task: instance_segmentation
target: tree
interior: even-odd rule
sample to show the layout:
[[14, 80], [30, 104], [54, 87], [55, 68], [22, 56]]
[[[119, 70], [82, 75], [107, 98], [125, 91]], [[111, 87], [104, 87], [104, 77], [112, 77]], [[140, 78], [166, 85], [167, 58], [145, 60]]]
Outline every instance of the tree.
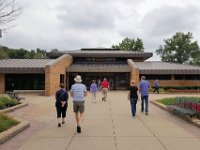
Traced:
[[0, 59], [3, 59], [8, 57], [8, 54], [4, 51], [3, 47], [0, 47]]
[[16, 20], [17, 17], [21, 15], [22, 11], [22, 7], [17, 6], [15, 2], [15, 0], [0, 0], [0, 28], [3, 30], [5, 30], [12, 27], [14, 26], [11, 24], [14, 20]]
[[164, 40], [165, 44], [162, 46], [160, 45], [159, 49], [156, 50], [156, 53], [161, 56], [161, 60], [165, 62], [170, 62], [182, 64], [192, 64], [196, 65], [200, 64], [199, 60], [200, 58], [200, 50], [197, 41], [192, 42], [193, 37], [192, 34], [193, 33], [187, 32], [189, 33], [185, 34], [181, 32], [177, 32], [173, 37], [168, 39]]
[[37, 48], [36, 51], [34, 58], [38, 58], [36, 59], [41, 58], [39, 59], [44, 58], [45, 58], [46, 54], [46, 51], [39, 48]]
[[112, 45], [112, 48], [114, 48], [127, 51], [136, 51], [143, 52], [144, 50], [143, 43], [141, 39], [137, 38], [136, 41], [134, 39], [130, 39], [127, 37], [123, 40], [122, 41], [122, 42], [117, 45]]

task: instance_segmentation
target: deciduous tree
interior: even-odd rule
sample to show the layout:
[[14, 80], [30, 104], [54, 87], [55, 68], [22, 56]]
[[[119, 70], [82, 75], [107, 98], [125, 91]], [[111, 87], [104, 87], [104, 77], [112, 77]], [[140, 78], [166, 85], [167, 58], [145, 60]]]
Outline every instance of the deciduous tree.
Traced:
[[136, 40], [132, 39], [129, 39], [127, 36], [126, 38], [122, 40], [123, 41], [118, 44], [114, 45], [112, 45], [112, 48], [114, 48], [127, 51], [136, 51], [143, 52], [144, 50], [143, 43], [141, 39], [137, 38]]
[[0, 0], [0, 28], [1, 30], [5, 30], [10, 28], [14, 26], [13, 21], [16, 20], [17, 17], [21, 15], [22, 11], [22, 7], [18, 6], [15, 1], [16, 0]]
[[200, 50], [197, 41], [192, 41], [193, 38], [192, 33], [188, 32], [189, 33], [185, 34], [181, 32], [177, 32], [172, 38], [169, 38], [164, 40], [165, 44], [162, 46], [161, 44], [160, 47], [156, 51], [157, 54], [160, 55], [162, 61], [166, 62], [170, 62], [182, 64], [189, 64], [200, 65]]

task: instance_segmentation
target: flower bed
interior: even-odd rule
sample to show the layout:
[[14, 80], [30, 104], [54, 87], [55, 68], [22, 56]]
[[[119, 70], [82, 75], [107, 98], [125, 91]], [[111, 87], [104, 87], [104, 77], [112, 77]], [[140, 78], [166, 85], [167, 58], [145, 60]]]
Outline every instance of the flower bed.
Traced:
[[178, 107], [187, 109], [191, 110], [195, 112], [195, 116], [200, 119], [200, 98], [196, 97], [177, 97], [173, 98], [167, 98], [160, 100], [157, 101], [159, 102], [166, 105], [173, 105], [178, 106]]

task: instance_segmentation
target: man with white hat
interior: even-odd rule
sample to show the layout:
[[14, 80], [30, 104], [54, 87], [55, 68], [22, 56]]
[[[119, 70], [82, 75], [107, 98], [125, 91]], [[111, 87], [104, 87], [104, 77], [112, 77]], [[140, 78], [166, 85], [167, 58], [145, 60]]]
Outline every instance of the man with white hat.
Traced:
[[87, 94], [86, 86], [80, 82], [82, 82], [82, 80], [80, 75], [77, 75], [74, 79], [74, 80], [76, 83], [72, 85], [70, 92], [72, 97], [73, 97], [73, 110], [75, 114], [75, 118], [77, 123], [77, 132], [80, 133], [81, 133], [81, 128], [80, 124], [81, 124], [84, 111], [85, 108], [84, 101], [85, 103], [84, 98]]

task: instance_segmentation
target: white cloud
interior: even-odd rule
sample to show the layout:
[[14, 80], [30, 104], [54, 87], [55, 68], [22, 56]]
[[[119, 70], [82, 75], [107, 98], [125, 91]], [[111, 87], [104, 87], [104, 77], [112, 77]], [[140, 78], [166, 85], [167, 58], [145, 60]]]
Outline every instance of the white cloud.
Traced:
[[200, 30], [198, 27], [200, 24], [199, 20], [200, 15], [199, 11], [200, 3], [198, 0], [170, 0], [166, 1], [156, 0], [131, 0], [72, 0], [36, 0], [32, 1], [24, 0], [16, 0], [20, 5], [24, 6], [23, 14], [17, 21], [17, 26], [6, 33], [3, 34], [3, 38], [0, 40], [1, 44], [5, 45], [9, 47], [18, 48], [33, 49], [40, 48], [50, 50], [57, 47], [60, 50], [100, 47], [110, 47], [114, 44], [121, 42], [125, 37], [136, 38], [138, 37], [142, 39], [144, 43], [145, 51], [150, 51], [154, 52], [154, 56], [152, 59], [158, 59], [154, 51], [163, 43], [163, 39], [169, 38], [177, 32], [192, 32], [195, 39], [199, 41], [200, 37]]

